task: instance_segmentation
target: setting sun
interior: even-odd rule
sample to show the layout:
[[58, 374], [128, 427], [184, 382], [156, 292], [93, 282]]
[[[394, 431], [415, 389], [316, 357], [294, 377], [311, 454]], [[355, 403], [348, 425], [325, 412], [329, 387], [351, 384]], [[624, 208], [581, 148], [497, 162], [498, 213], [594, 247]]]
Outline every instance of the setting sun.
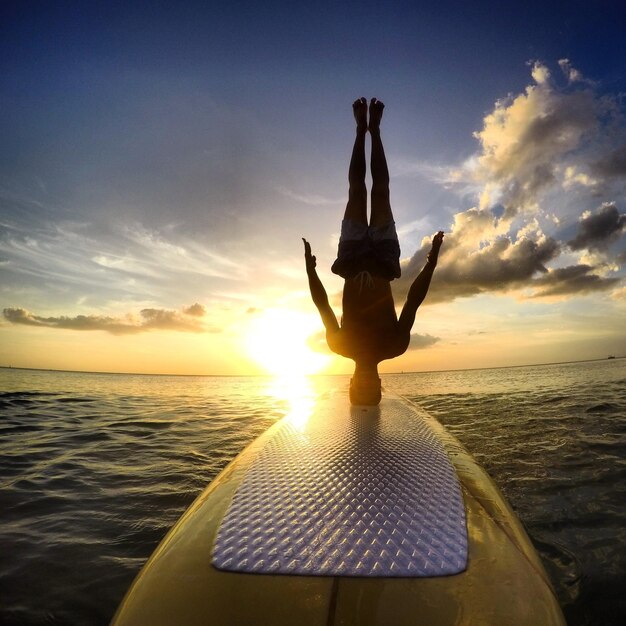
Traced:
[[320, 328], [319, 320], [315, 316], [284, 309], [269, 309], [253, 320], [245, 337], [245, 347], [250, 356], [270, 373], [276, 375], [302, 375], [318, 373], [329, 363], [333, 356], [314, 351], [307, 344], [307, 339]]

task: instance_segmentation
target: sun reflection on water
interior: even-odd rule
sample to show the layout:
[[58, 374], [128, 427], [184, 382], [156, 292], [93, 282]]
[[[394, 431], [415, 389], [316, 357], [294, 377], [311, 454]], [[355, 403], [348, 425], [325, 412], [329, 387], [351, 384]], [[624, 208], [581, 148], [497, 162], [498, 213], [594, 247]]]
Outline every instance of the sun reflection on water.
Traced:
[[304, 432], [306, 426], [315, 406], [316, 396], [316, 390], [312, 380], [308, 376], [293, 374], [295, 375], [286, 375], [276, 376], [272, 379], [268, 388], [268, 393], [278, 399], [287, 401], [288, 405], [288, 412], [285, 418], [300, 432]]

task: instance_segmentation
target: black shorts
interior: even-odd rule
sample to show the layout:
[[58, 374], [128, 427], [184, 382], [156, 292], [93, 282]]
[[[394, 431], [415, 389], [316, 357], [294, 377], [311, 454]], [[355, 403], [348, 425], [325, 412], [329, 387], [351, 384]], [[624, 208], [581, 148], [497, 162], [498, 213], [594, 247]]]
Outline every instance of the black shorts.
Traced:
[[372, 227], [349, 220], [343, 220], [337, 258], [331, 268], [332, 272], [346, 279], [352, 278], [361, 272], [366, 271], [375, 276], [389, 280], [400, 277], [401, 273], [399, 260], [400, 256], [400, 249], [394, 222], [390, 222], [386, 226]]

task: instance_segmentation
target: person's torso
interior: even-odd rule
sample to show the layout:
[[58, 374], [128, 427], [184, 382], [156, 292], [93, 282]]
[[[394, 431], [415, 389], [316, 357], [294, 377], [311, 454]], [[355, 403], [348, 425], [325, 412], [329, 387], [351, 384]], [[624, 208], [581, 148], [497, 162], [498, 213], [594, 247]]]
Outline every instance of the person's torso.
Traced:
[[402, 354], [407, 348], [409, 338], [399, 331], [396, 311], [389, 281], [375, 276], [365, 275], [346, 280], [343, 295], [343, 315], [341, 328], [333, 333], [327, 333], [328, 345], [334, 352], [357, 361], [379, 362]]

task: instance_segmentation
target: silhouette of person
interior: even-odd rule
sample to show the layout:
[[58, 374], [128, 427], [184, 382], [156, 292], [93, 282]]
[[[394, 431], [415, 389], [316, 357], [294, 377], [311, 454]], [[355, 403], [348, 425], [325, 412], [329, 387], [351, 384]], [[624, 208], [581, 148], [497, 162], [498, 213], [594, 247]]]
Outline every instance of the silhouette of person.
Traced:
[[[399, 356], [407, 350], [417, 309], [426, 296], [437, 261], [444, 234], [441, 230], [434, 236], [426, 264], [411, 286], [399, 318], [397, 317], [390, 282], [401, 275], [399, 259], [400, 249], [390, 204], [388, 170], [380, 134], [380, 125], [384, 104], [373, 97], [369, 106], [369, 125], [367, 120], [368, 106], [364, 97], [353, 102], [353, 110], [356, 123], [356, 136], [349, 168], [349, 197], [342, 224], [337, 258], [330, 270], [345, 279], [342, 302], [343, 314], [340, 325], [329, 303], [326, 291], [316, 272], [316, 257], [312, 255], [310, 243], [304, 239], [305, 261], [311, 295], [325, 327], [328, 346], [334, 352], [355, 361], [355, 369], [350, 385], [350, 401], [356, 405], [378, 405], [381, 398], [381, 385], [378, 373], [378, 362]], [[365, 139], [368, 129], [371, 137], [371, 214], [369, 224], [367, 218]]]

